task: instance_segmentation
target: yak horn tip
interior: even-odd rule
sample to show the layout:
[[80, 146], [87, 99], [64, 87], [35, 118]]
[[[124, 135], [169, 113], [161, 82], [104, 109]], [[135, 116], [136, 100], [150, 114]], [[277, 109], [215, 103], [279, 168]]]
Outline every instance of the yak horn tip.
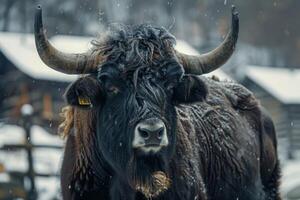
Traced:
[[41, 18], [42, 16], [42, 8], [40, 4], [39, 3], [36, 7], [36, 11], [35, 12], [36, 18]]
[[237, 40], [239, 29], [239, 14], [237, 10], [236, 12], [236, 8], [233, 4], [232, 6], [232, 20], [231, 27], [232, 25], [231, 29], [233, 32], [233, 37], [237, 39], [234, 40]]
[[39, 3], [36, 7], [35, 13], [36, 17], [37, 18], [41, 18], [42, 16], [42, 7]]
[[39, 3], [36, 7], [35, 15], [34, 30], [36, 33], [40, 33], [40, 32], [43, 28], [42, 12], [42, 8], [40, 4]]
[[37, 10], [38, 8], [38, 10], [42, 9], [42, 7], [39, 3], [36, 7]]

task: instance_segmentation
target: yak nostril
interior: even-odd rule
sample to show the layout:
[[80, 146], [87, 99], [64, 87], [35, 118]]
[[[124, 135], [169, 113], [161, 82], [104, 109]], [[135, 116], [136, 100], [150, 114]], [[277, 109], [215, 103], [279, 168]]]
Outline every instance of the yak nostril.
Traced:
[[140, 136], [144, 138], [145, 139], [149, 139], [150, 137], [149, 131], [148, 133], [147, 131], [142, 129], [140, 127], [138, 128]]
[[159, 129], [157, 133], [157, 137], [158, 139], [162, 139], [164, 132], [164, 128], [163, 127]]
[[143, 128], [139, 127], [138, 129], [140, 136], [146, 140], [147, 140], [151, 138], [156, 138], [160, 140], [161, 140], [164, 134], [164, 127], [161, 127], [157, 129], [153, 129]]

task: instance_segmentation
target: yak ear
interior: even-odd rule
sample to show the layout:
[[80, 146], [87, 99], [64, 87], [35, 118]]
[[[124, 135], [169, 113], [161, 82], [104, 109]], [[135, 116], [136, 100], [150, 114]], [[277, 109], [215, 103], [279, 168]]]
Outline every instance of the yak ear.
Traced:
[[206, 97], [208, 93], [207, 87], [206, 85], [200, 77], [195, 75], [184, 75], [182, 79], [178, 85], [174, 88], [174, 93], [173, 97], [176, 103], [191, 103], [201, 101], [203, 101]]
[[82, 108], [91, 108], [99, 105], [103, 100], [103, 94], [101, 86], [97, 79], [91, 76], [85, 76], [87, 77], [82, 77], [77, 80], [71, 84], [70, 84], [65, 93], [64, 97], [68, 104]]

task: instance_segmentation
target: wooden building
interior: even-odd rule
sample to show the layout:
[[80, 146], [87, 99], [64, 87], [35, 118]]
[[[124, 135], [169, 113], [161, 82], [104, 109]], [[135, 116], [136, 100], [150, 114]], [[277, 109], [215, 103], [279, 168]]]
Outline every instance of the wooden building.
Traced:
[[278, 68], [255, 66], [244, 66], [246, 68], [246, 75], [243, 84], [255, 94], [260, 100], [262, 105], [267, 109], [275, 123], [276, 130], [279, 138], [279, 149], [280, 153], [284, 152], [289, 158], [294, 158], [299, 151], [300, 147], [300, 69], [291, 70], [286, 68]]
[[[0, 118], [0, 122], [18, 124], [21, 118], [20, 107], [25, 104], [31, 104], [34, 109], [34, 114], [33, 123], [36, 124], [41, 125], [51, 131], [56, 132], [57, 124], [59, 121], [59, 113], [64, 103], [62, 97], [64, 90], [70, 82], [76, 79], [76, 75], [66, 75], [48, 68], [40, 59], [35, 49], [34, 38], [32, 34], [4, 33], [0, 33]], [[78, 48], [71, 45], [76, 41], [76, 38], [65, 40], [64, 37], [58, 37], [52, 41], [57, 46], [61, 47], [63, 44], [65, 48], [70, 47], [75, 53]]]

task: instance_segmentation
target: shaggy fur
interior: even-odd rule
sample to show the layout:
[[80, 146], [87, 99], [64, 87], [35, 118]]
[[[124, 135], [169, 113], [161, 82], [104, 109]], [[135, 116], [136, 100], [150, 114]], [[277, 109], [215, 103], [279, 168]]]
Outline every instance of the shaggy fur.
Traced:
[[[131, 27], [118, 25], [112, 26], [108, 33], [94, 43], [93, 51], [103, 54], [108, 58], [99, 68], [99, 73], [82, 77], [71, 85], [66, 92], [66, 99], [70, 106], [64, 114], [65, 120], [62, 129], [67, 137], [66, 149], [62, 169], [62, 190], [64, 199], [100, 199], [125, 200], [144, 199], [165, 200], [170, 199], [177, 200], [236, 199], [251, 200], [280, 199], [278, 182], [280, 172], [276, 146], [276, 137], [272, 121], [263, 110], [251, 92], [236, 83], [217, 81], [213, 79], [184, 74], [184, 70], [177, 60], [173, 47], [176, 39], [164, 29], [145, 25]], [[132, 148], [133, 130], [139, 121], [156, 116], [166, 124], [169, 145], [156, 154], [146, 154]], [[80, 105], [78, 98], [89, 99], [90, 105]]]

